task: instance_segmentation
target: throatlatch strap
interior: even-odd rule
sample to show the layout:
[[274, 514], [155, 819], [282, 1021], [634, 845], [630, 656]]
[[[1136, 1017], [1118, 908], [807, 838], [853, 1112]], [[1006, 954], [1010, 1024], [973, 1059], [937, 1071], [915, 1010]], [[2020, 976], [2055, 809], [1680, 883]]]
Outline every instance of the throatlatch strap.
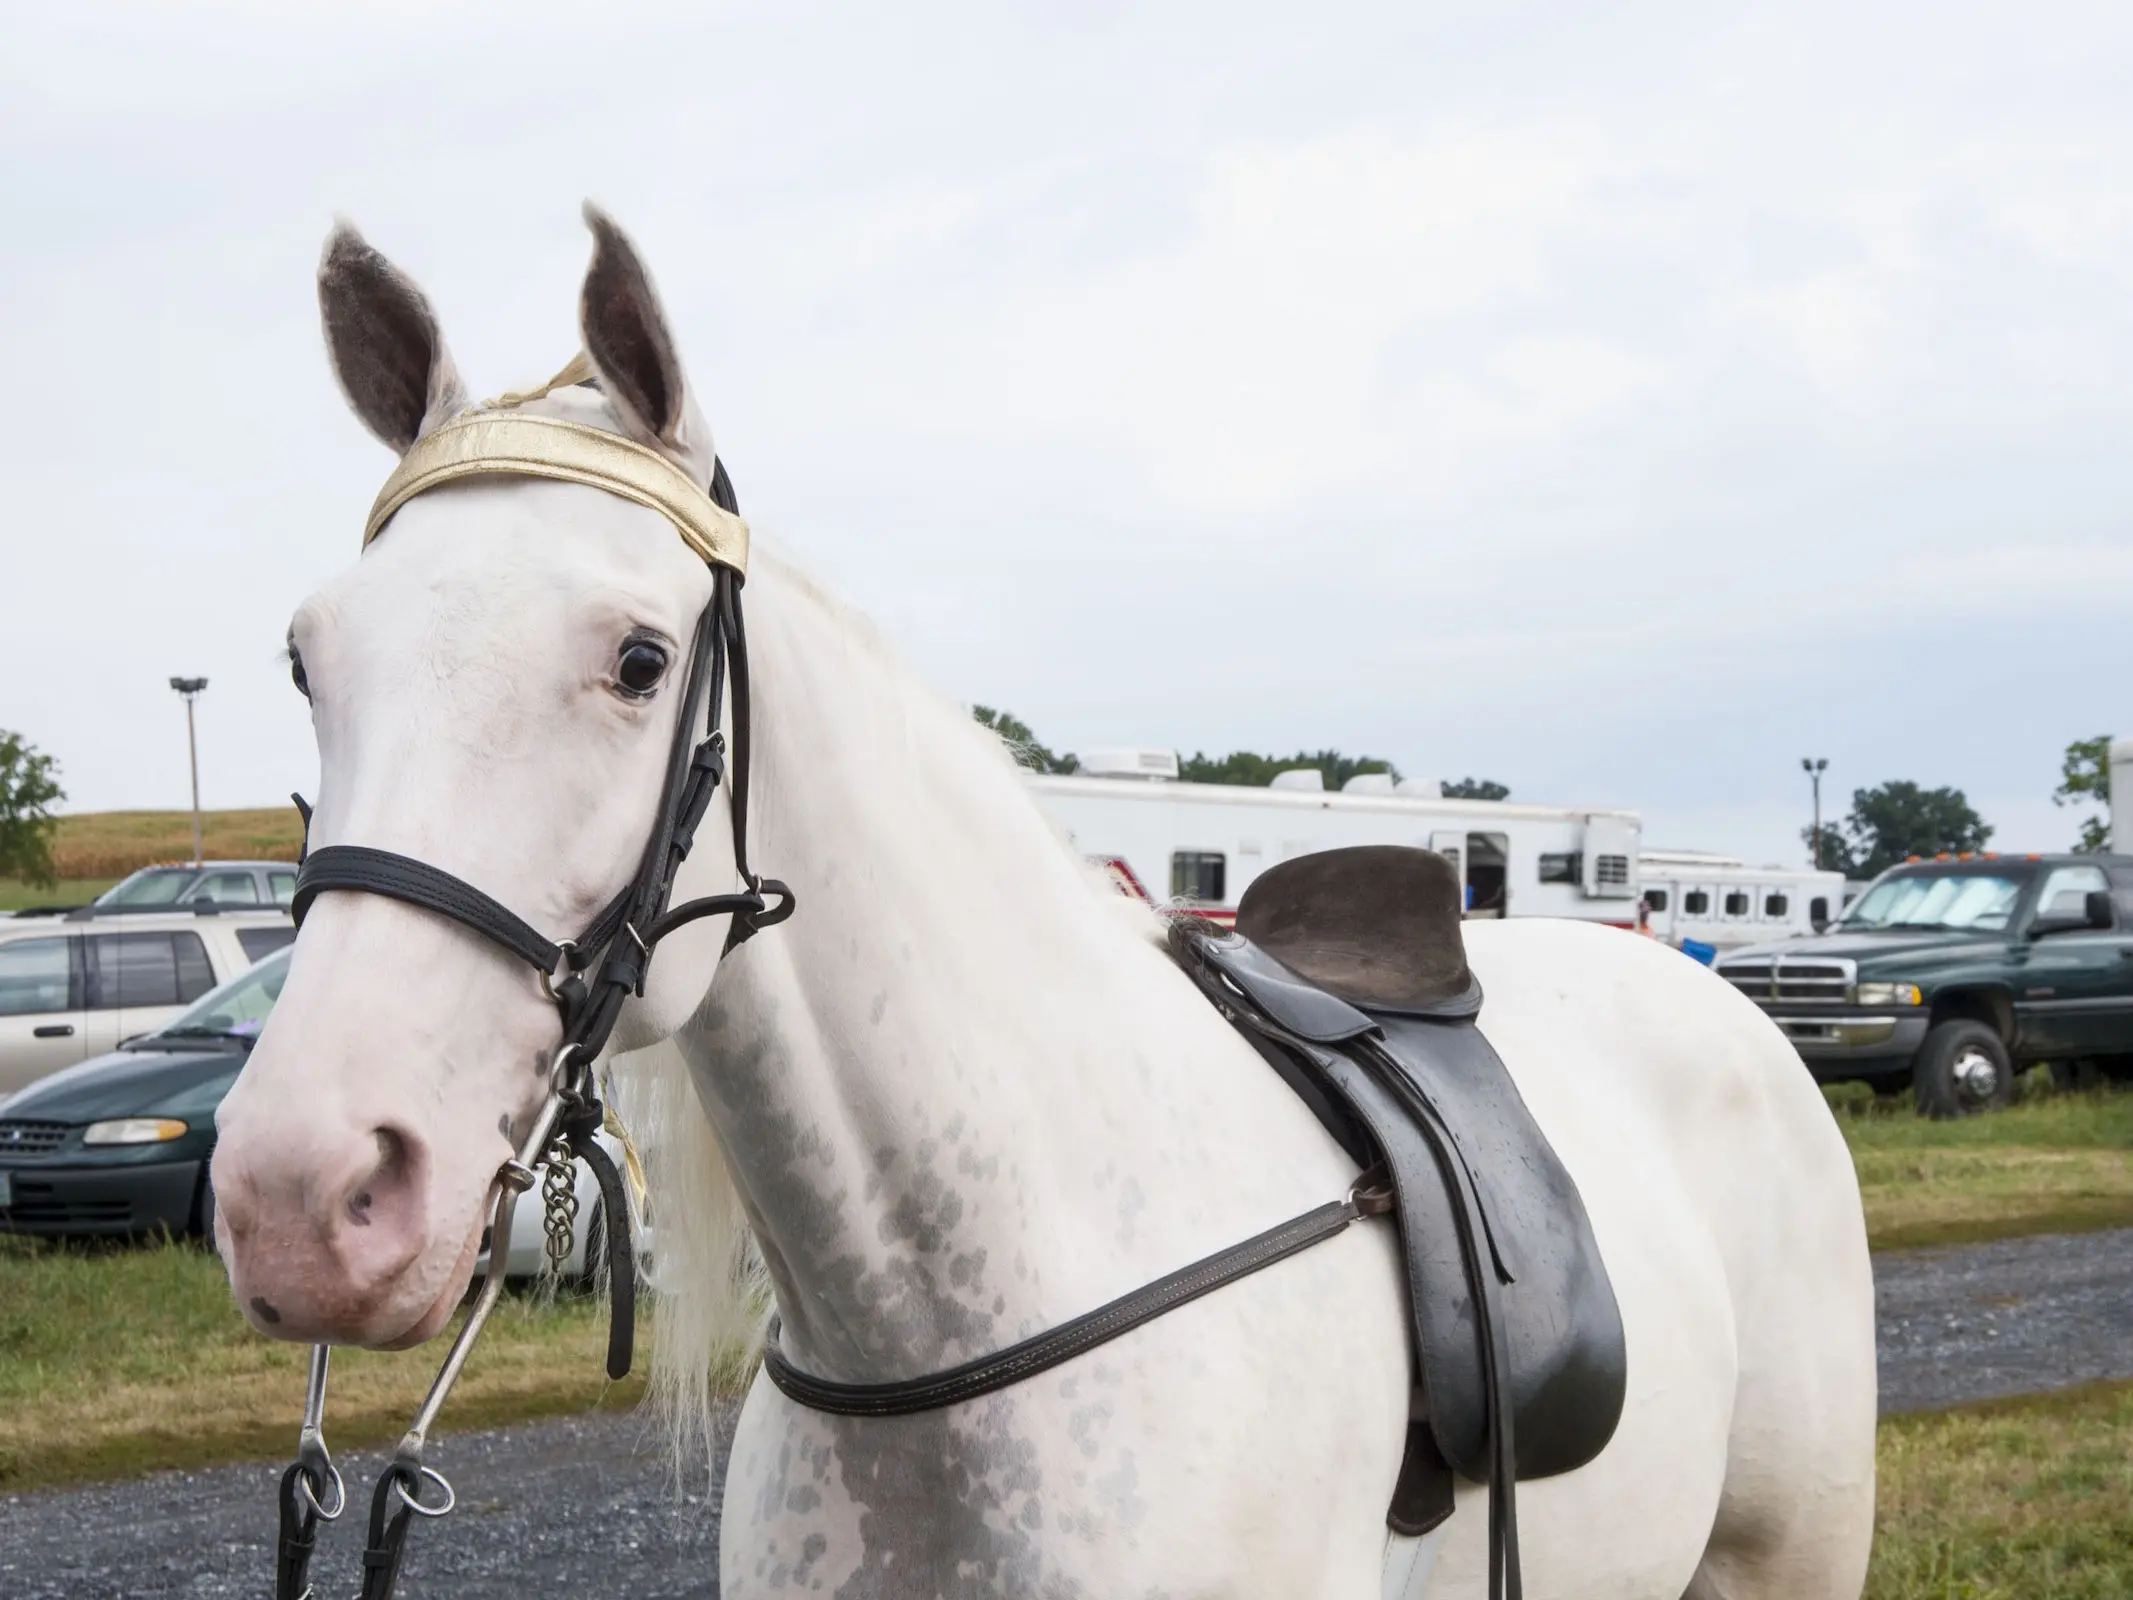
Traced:
[[364, 846], [333, 845], [310, 851], [300, 870], [291, 909], [292, 920], [300, 927], [316, 894], [329, 890], [354, 890], [377, 894], [434, 911], [478, 932], [521, 957], [542, 973], [554, 973], [563, 958], [564, 950], [490, 896], [454, 876], [412, 858]]

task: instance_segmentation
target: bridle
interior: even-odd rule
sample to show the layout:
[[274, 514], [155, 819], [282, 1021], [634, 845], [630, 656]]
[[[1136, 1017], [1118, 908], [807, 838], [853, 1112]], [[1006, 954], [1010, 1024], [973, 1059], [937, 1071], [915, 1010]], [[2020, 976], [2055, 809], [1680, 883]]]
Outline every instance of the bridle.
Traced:
[[[549, 1092], [527, 1135], [491, 1184], [490, 1265], [476, 1302], [373, 1493], [360, 1600], [389, 1600], [412, 1519], [449, 1514], [456, 1498], [449, 1482], [423, 1461], [428, 1434], [504, 1287], [517, 1198], [541, 1177], [547, 1209], [547, 1253], [558, 1265], [573, 1249], [573, 1159], [584, 1159], [598, 1183], [605, 1222], [611, 1318], [606, 1371], [612, 1380], [628, 1375], [634, 1339], [635, 1266], [628, 1197], [612, 1159], [593, 1136], [608, 1118], [592, 1074], [627, 999], [642, 995], [652, 953], [668, 934], [708, 916], [730, 915], [727, 951], [792, 914], [793, 891], [750, 870], [747, 849], [751, 700], [741, 598], [749, 536], [723, 463], [715, 463], [709, 494], [667, 457], [606, 430], [516, 409], [521, 403], [592, 375], [582, 355], [542, 388], [462, 414], [414, 444], [380, 492], [365, 528], [366, 548], [405, 502], [434, 487], [474, 476], [531, 476], [594, 486], [660, 512], [713, 571], [713, 593], [694, 630], [659, 806], [635, 876], [574, 939], [551, 940], [483, 890], [426, 862], [364, 845], [332, 845], [305, 853], [291, 910], [299, 928], [319, 893], [357, 891], [399, 900], [452, 920], [529, 965], [558, 1013], [562, 1037], [549, 1071]], [[299, 1452], [281, 1478], [276, 1600], [306, 1600], [318, 1522], [337, 1519], [347, 1505], [345, 1487], [321, 1434], [330, 1346], [313, 1349]], [[743, 889], [670, 906], [674, 883], [717, 788], [728, 784], [736, 869]], [[719, 724], [730, 681], [732, 746]], [[296, 796], [308, 832], [310, 808]]]

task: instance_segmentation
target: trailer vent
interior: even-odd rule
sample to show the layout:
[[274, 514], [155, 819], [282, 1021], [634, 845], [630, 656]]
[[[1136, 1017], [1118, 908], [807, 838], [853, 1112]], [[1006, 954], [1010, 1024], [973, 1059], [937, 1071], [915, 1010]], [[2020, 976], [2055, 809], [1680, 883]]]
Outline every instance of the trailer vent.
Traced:
[[1629, 859], [1626, 855], [1602, 854], [1595, 859], [1595, 883], [1601, 887], [1627, 888], [1629, 881]]

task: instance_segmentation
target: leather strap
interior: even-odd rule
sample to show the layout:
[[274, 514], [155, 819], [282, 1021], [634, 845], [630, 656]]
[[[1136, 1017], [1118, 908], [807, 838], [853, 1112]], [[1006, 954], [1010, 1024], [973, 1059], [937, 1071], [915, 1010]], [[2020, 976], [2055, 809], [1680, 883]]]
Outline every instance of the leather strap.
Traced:
[[1005, 1389], [1100, 1346], [1172, 1310], [1337, 1235], [1364, 1213], [1354, 1196], [1325, 1205], [1136, 1290], [1082, 1316], [988, 1356], [922, 1378], [858, 1385], [813, 1377], [792, 1366], [779, 1347], [779, 1320], [772, 1319], [763, 1350], [763, 1368], [779, 1391], [805, 1407], [838, 1415], [876, 1417], [908, 1415], [957, 1404]]
[[563, 961], [565, 951], [492, 897], [455, 876], [413, 858], [365, 846], [335, 845], [309, 851], [299, 871], [290, 915], [299, 929], [318, 893], [333, 890], [363, 891], [422, 907], [451, 918], [525, 960], [541, 973], [554, 974]]

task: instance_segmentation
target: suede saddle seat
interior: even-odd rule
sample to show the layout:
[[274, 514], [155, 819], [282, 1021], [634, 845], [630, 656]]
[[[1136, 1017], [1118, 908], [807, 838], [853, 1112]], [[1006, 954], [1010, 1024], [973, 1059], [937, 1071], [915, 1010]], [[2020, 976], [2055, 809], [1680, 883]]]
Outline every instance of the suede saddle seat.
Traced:
[[1625, 1399], [1626, 1351], [1620, 1313], [1579, 1193], [1477, 1023], [1483, 996], [1464, 956], [1457, 878], [1446, 859], [1427, 850], [1374, 845], [1296, 857], [1257, 877], [1242, 897], [1233, 934], [1186, 917], [1172, 921], [1172, 953], [1389, 1196], [1407, 1279], [1417, 1385], [1407, 1451], [1388, 1521], [1398, 1532], [1422, 1533], [1451, 1513], [1452, 1472], [1491, 1485], [1509, 1519], [1512, 1481], [1564, 1473], [1593, 1460], [1613, 1435]]

